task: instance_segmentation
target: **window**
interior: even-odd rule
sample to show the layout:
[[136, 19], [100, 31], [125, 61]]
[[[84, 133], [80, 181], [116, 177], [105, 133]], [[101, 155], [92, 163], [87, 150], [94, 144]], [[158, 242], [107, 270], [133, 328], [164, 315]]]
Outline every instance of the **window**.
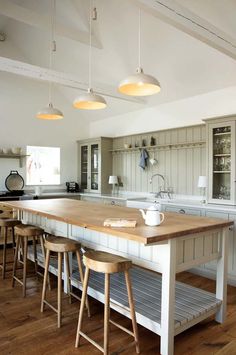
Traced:
[[27, 185], [55, 185], [60, 184], [60, 148], [49, 147], [27, 146], [27, 155], [29, 155], [27, 158], [27, 164], [26, 181]]

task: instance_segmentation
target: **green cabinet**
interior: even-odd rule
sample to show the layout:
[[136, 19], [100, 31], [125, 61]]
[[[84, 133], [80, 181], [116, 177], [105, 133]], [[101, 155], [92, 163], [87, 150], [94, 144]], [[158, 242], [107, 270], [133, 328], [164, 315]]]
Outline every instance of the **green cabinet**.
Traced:
[[112, 157], [111, 153], [112, 145], [112, 138], [101, 137], [101, 138], [78, 141], [78, 180], [81, 188], [84, 192], [101, 193], [111, 193], [111, 187], [108, 183], [109, 176], [112, 175]]

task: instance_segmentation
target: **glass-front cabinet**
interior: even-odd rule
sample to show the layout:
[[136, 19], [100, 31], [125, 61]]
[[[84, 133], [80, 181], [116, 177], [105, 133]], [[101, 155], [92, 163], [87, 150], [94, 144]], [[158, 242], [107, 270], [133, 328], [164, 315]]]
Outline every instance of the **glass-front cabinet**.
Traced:
[[208, 202], [210, 202], [225, 204], [236, 204], [235, 197], [235, 121], [225, 121], [220, 120], [221, 122], [209, 123], [208, 132], [209, 143], [208, 148]]
[[78, 177], [80, 187], [84, 192], [99, 193], [107, 193], [111, 192], [111, 187], [108, 183], [109, 175], [112, 175], [112, 157], [111, 153], [112, 145], [112, 139], [103, 137], [96, 139], [87, 139], [89, 140], [78, 141], [78, 168], [79, 166]]

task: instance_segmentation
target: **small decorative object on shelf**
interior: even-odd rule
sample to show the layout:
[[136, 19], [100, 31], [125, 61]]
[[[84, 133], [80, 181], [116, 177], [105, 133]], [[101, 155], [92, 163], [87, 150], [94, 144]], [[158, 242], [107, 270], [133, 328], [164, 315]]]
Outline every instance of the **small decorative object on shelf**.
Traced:
[[156, 139], [155, 138], [151, 136], [150, 142], [150, 146], [152, 146], [156, 145]]
[[146, 140], [144, 139], [142, 139], [142, 147], [145, 147], [146, 145]]
[[135, 142], [135, 148], [138, 148], [139, 147], [139, 143], [137, 142]]

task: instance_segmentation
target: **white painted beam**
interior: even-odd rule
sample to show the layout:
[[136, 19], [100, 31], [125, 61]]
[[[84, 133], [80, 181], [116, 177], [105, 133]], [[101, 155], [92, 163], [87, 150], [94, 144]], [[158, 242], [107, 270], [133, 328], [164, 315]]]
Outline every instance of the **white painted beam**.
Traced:
[[236, 38], [232, 38], [231, 36], [220, 29], [214, 26], [209, 22], [202, 18], [198, 16], [190, 10], [179, 4], [174, 0], [133, 0], [136, 4], [156, 17], [186, 33], [212, 47], [232, 58], [236, 60]]
[[[32, 79], [45, 81], [52, 82], [56, 84], [84, 91], [87, 91], [88, 87], [88, 83], [81, 81], [73, 75], [44, 68], [26, 63], [8, 58], [4, 57], [0, 57], [0, 71], [6, 72], [26, 77]], [[122, 100], [138, 103], [145, 103], [145, 101], [141, 99], [123, 95], [118, 92], [116, 87], [109, 85], [101, 83], [94, 83], [93, 86], [94, 91], [102, 95]]]
[[[49, 31], [51, 26], [49, 16], [45, 16], [37, 13], [31, 10], [13, 3], [8, 0], [0, 0], [0, 14], [13, 19], [24, 23], [28, 25], [43, 29]], [[56, 28], [56, 34], [59, 36], [71, 39], [85, 44], [89, 44], [89, 32], [82, 31], [73, 29], [65, 26], [61, 24], [57, 23]], [[92, 46], [99, 48], [103, 48], [100, 42], [93, 34], [92, 39]]]

